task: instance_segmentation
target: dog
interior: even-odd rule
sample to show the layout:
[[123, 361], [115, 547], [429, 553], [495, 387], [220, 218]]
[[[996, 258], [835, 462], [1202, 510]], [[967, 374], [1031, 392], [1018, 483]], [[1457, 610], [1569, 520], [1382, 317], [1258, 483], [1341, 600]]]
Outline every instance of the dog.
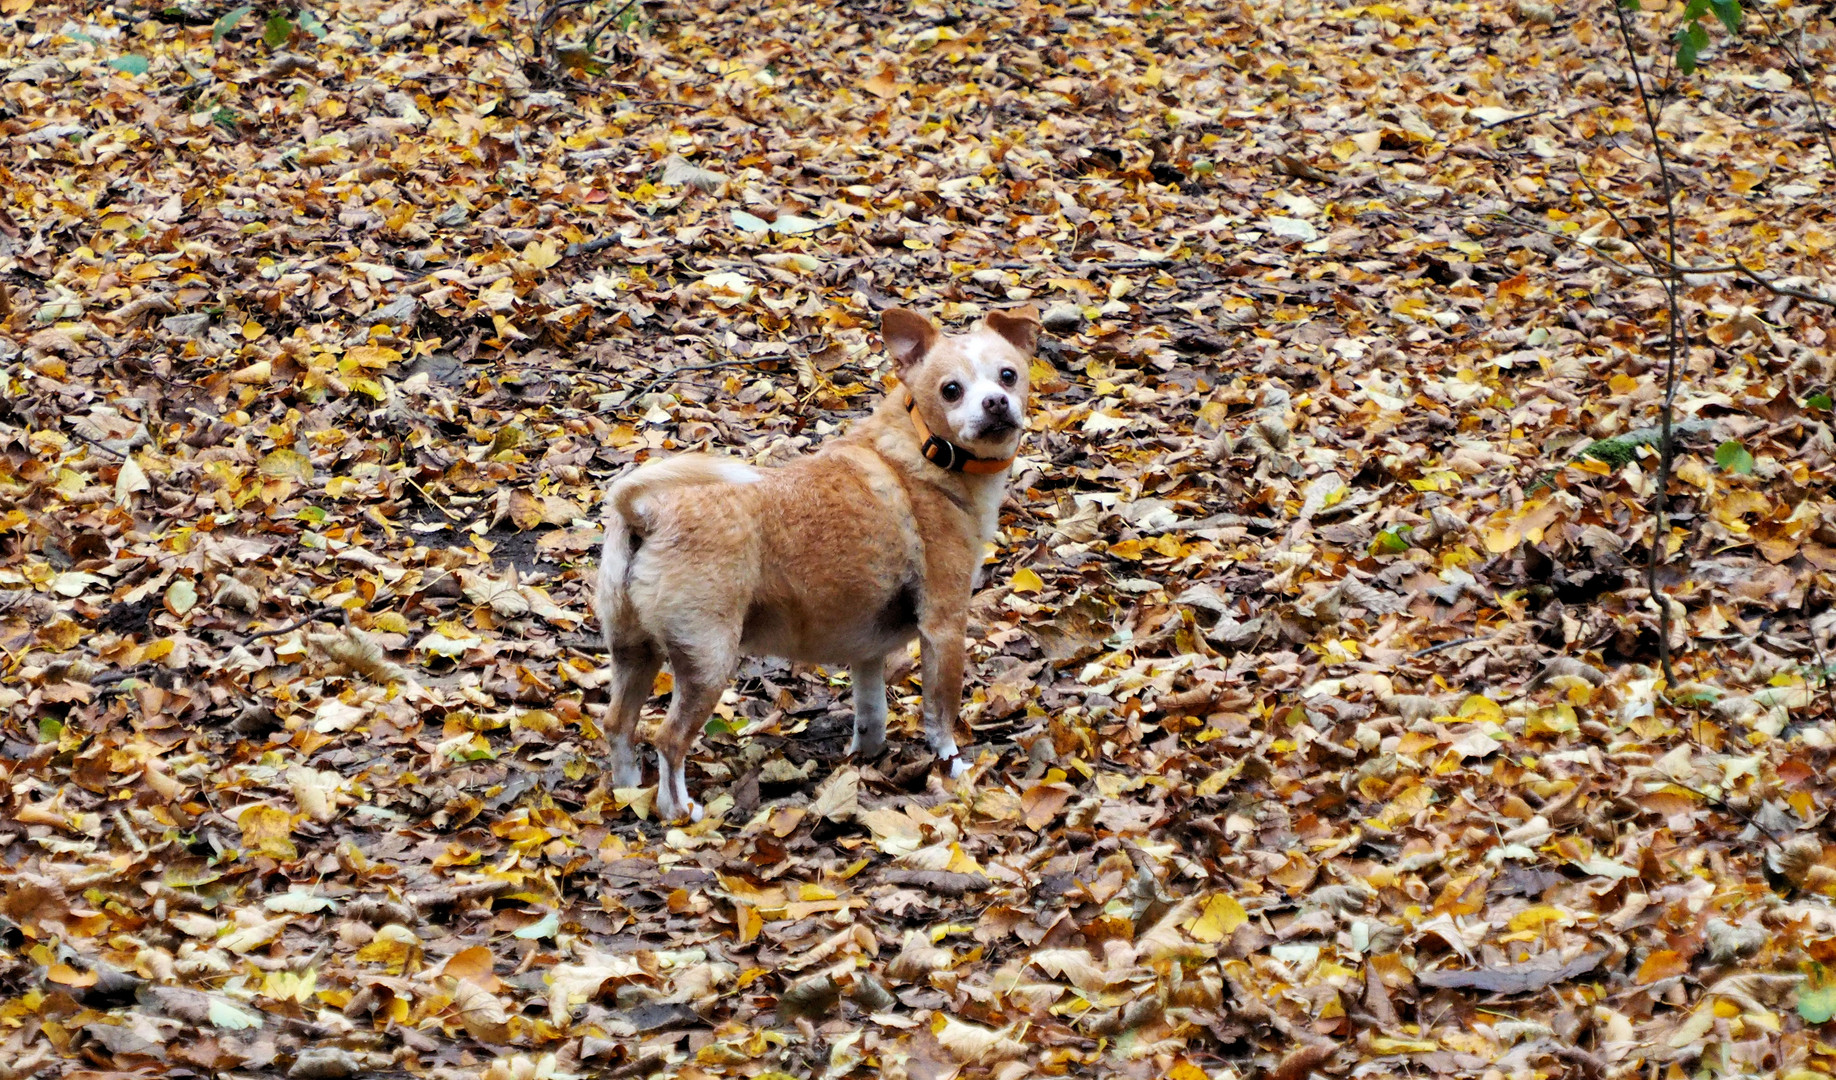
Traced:
[[607, 494], [607, 523], [595, 602], [611, 664], [607, 733], [614, 786], [638, 786], [642, 771], [633, 743], [641, 711], [665, 661], [674, 676], [669, 712], [653, 737], [659, 771], [656, 808], [662, 820], [701, 819], [703, 809], [689, 796], [684, 759], [744, 655], [768, 655], [851, 668], [855, 719], [848, 753], [872, 758], [884, 748], [887, 707], [883, 668], [888, 654], [920, 640], [924, 722], [929, 746], [955, 777], [969, 764], [954, 738], [963, 689], [968, 609], [978, 570], [994, 532], [1026, 415], [1030, 368], [1041, 323], [1034, 307], [990, 313], [967, 332], [946, 335], [928, 317], [900, 307], [883, 312], [880, 331], [899, 384], [869, 416], [813, 453], [780, 467], [757, 467], [713, 455], [682, 455], [643, 464], [617, 480]]

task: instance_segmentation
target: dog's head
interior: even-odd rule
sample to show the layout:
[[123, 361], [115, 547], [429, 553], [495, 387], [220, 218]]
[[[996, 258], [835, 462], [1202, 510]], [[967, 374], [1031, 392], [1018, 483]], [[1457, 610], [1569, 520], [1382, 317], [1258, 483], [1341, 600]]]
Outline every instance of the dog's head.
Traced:
[[903, 308], [888, 309], [882, 316], [882, 335], [895, 366], [895, 374], [910, 392], [921, 417], [932, 432], [980, 457], [999, 458], [1013, 455], [1023, 426], [1029, 388], [1029, 371], [1040, 327], [1037, 311], [1030, 305], [1015, 310], [990, 312], [983, 321], [960, 335], [945, 335], [927, 317]]

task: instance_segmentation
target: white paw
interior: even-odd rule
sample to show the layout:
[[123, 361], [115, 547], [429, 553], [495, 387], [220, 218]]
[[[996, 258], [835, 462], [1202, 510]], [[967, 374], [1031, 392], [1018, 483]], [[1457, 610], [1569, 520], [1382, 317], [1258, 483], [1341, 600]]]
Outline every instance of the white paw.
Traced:
[[959, 777], [970, 768], [971, 763], [967, 758], [959, 755], [950, 760], [950, 775], [953, 779]]
[[660, 751], [658, 755], [659, 773], [656, 806], [660, 820], [668, 822], [686, 819], [698, 823], [703, 817], [703, 808], [689, 796], [684, 767], [670, 768]]
[[632, 788], [642, 785], [642, 770], [635, 753], [628, 741], [615, 740], [612, 745], [610, 759], [610, 772], [613, 788]]

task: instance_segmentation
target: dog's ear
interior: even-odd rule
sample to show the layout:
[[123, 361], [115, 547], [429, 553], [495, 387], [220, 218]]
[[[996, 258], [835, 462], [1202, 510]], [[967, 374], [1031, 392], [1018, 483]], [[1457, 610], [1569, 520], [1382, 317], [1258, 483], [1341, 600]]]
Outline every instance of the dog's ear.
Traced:
[[1037, 338], [1041, 325], [1037, 309], [1029, 304], [1022, 307], [1006, 311], [992, 311], [986, 317], [985, 322], [989, 329], [993, 330], [1022, 352], [1030, 356], [1036, 352]]
[[923, 358], [936, 342], [940, 331], [927, 317], [904, 308], [892, 308], [882, 312], [881, 331], [886, 347], [895, 364], [895, 373], [902, 377]]

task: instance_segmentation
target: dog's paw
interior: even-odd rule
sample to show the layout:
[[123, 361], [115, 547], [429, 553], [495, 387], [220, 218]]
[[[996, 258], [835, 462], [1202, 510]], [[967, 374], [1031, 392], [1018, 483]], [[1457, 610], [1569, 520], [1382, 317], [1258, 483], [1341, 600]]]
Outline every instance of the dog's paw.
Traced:
[[861, 743], [860, 733], [856, 732], [850, 741], [845, 751], [846, 755], [867, 759], [877, 758], [884, 751], [886, 744], [884, 737], [863, 747]]
[[950, 777], [954, 779], [959, 777], [970, 768], [971, 763], [966, 756], [960, 754], [949, 760]]
[[656, 809], [659, 822], [666, 824], [682, 822], [695, 823], [703, 820], [705, 810], [701, 804], [691, 799], [683, 805], [666, 805], [664, 800], [659, 799]]

